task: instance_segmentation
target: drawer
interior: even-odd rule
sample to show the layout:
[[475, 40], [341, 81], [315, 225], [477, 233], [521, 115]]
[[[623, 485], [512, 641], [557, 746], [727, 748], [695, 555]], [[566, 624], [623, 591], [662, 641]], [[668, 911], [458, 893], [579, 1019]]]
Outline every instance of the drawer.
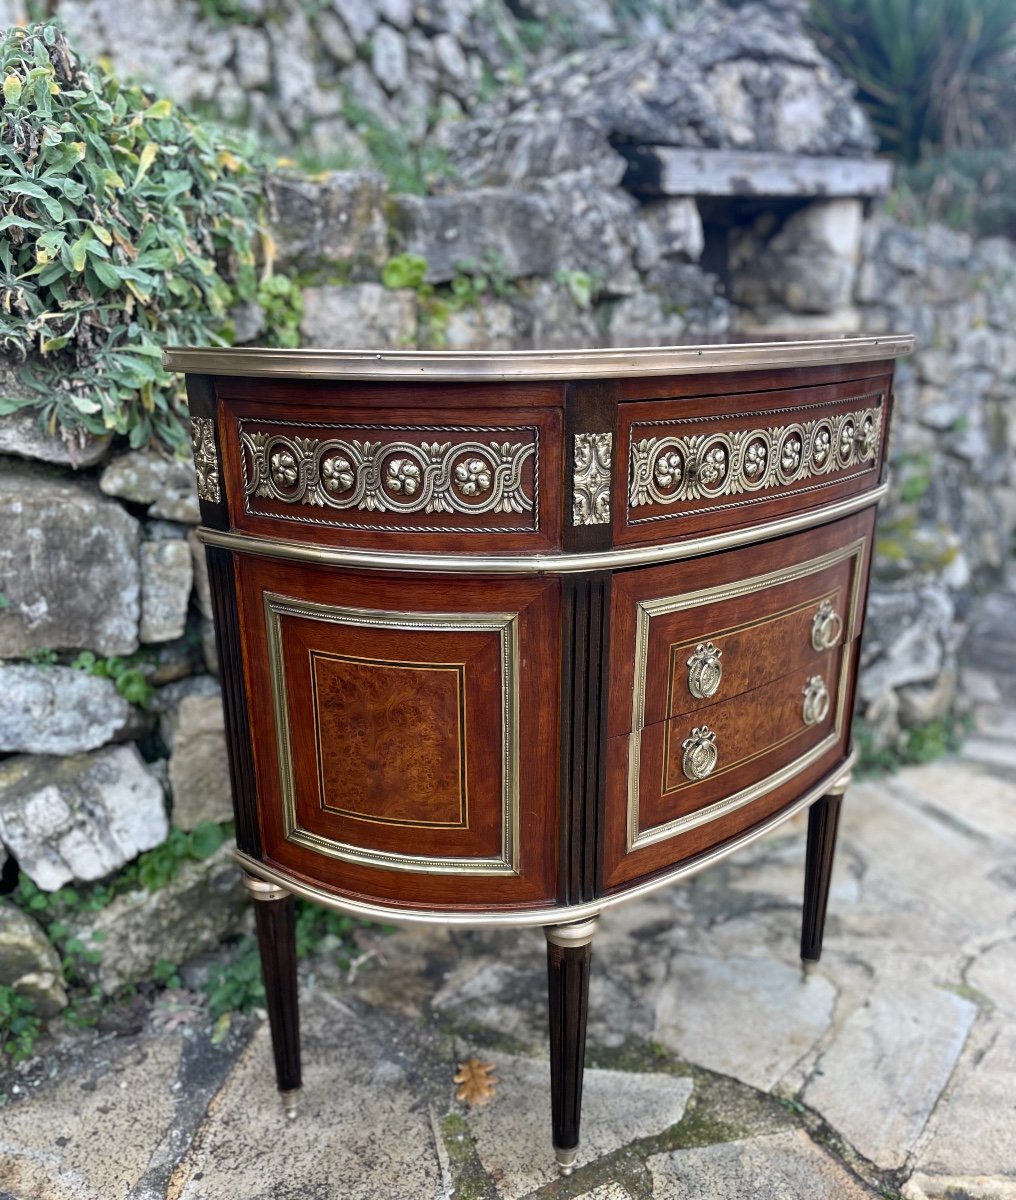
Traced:
[[320, 409], [247, 400], [220, 402], [219, 423], [232, 529], [279, 539], [375, 550], [519, 552], [542, 552], [560, 548], [562, 412], [550, 408], [466, 409], [459, 407], [399, 408], [390, 401], [382, 417], [353, 389], [345, 407], [338, 396], [325, 414]]
[[[865, 599], [874, 511], [869, 510], [819, 528], [768, 543], [682, 563], [627, 572], [615, 576], [611, 606], [611, 664], [601, 886], [608, 888], [674, 865], [743, 831], [795, 798], [847, 753], [854, 676]], [[695, 697], [689, 689], [689, 658], [694, 658], [709, 645], [718, 664], [704, 666], [696, 681], [703, 692], [719, 681], [711, 695]]]
[[681, 539], [769, 520], [847, 498], [875, 487], [881, 476], [887, 423], [889, 375], [846, 383], [721, 396], [622, 403], [619, 407], [619, 444], [617, 494], [626, 498], [615, 511], [614, 538], [617, 545]]
[[415, 909], [493, 908], [550, 903], [556, 893], [559, 695], [559, 583], [544, 579], [455, 579], [353, 572], [237, 556], [236, 563], [263, 858], [270, 865], [339, 895], [376, 900]]
[[797, 670], [778, 680], [693, 714], [686, 714], [649, 726], [633, 736], [631, 771], [638, 780], [637, 820], [632, 840], [634, 845], [641, 845], [711, 819], [711, 807], [756, 784], [786, 762], [803, 758], [824, 740], [834, 726], [838, 705], [837, 689], [841, 680], [841, 652], [829, 651], [809, 670]]

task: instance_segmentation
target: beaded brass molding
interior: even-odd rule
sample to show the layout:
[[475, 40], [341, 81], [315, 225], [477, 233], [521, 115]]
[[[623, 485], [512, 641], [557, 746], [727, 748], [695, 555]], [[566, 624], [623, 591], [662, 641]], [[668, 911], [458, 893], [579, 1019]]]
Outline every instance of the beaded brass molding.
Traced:
[[[424, 874], [467, 875], [475, 876], [519, 874], [519, 670], [518, 615], [514, 613], [465, 613], [393, 612], [320, 604], [265, 591], [264, 604], [278, 758], [284, 834], [286, 840], [326, 856], [350, 862]], [[287, 682], [282, 641], [282, 619], [288, 616], [359, 627], [416, 631], [465, 632], [486, 631], [498, 633], [500, 648], [502, 755], [501, 851], [496, 857], [444, 857], [380, 851], [323, 836], [300, 826], [297, 815], [292, 748], [288, 717]]]
[[192, 417], [190, 421], [192, 450], [196, 472], [196, 486], [199, 499], [216, 504], [221, 500], [218, 454], [216, 445], [214, 422], [209, 418]]
[[[629, 509], [658, 505], [667, 506], [688, 501], [709, 500], [771, 490], [855, 467], [876, 465], [883, 421], [882, 392], [851, 398], [853, 403], [877, 397], [876, 405], [785, 425], [684, 435], [664, 434], [631, 441]], [[665, 428], [686, 422], [682, 421], [659, 422]], [[688, 423], [706, 418], [688, 418]], [[634, 518], [634, 523], [652, 518]]]
[[613, 441], [612, 432], [575, 434], [573, 442], [573, 526], [609, 524], [611, 519], [611, 480]]
[[[489, 514], [532, 514], [530, 524], [486, 526], [455, 526], [469, 532], [535, 532], [538, 528], [539, 432], [535, 427], [313, 425], [306, 428], [316, 431], [335, 430], [366, 435], [325, 437], [275, 432], [265, 426], [297, 427], [301, 424], [258, 420], [250, 426], [241, 418], [238, 427], [247, 514], [265, 512], [252, 506], [256, 498], [331, 512], [373, 512], [403, 516], [418, 514], [455, 514], [468, 517]], [[291, 515], [272, 511], [269, 515], [286, 519], [373, 528], [334, 516]], [[524, 474], [528, 460], [533, 459], [532, 493], [527, 492]], [[411, 524], [401, 527], [413, 531], [440, 531], [448, 526], [427, 527]], [[406, 434], [435, 434], [435, 440], [413, 442]], [[462, 439], [446, 436], [456, 434], [482, 435]], [[499, 440], [494, 435], [511, 435], [516, 439]], [[382, 528], [401, 528], [389, 523]]]

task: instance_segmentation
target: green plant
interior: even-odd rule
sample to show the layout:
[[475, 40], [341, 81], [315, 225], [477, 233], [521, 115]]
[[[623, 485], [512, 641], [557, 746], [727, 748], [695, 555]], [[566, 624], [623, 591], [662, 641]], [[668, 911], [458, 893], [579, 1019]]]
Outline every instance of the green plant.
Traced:
[[151, 893], [160, 889], [176, 876], [184, 862], [208, 858], [220, 847], [226, 835], [222, 826], [210, 821], [204, 821], [188, 833], [173, 827], [165, 842], [140, 856], [134, 866], [137, 881]]
[[386, 288], [393, 289], [410, 288], [418, 291], [423, 285], [428, 266], [426, 259], [420, 256], [407, 253], [402, 253], [392, 257], [386, 262], [381, 271], [381, 282]]
[[236, 945], [227, 962], [221, 964], [212, 971], [205, 986], [208, 997], [208, 1007], [211, 1018], [217, 1020], [227, 1013], [234, 1011], [246, 1012], [255, 1006], [265, 1004], [265, 993], [261, 971], [260, 959], [256, 939], [246, 936]]
[[555, 281], [565, 285], [577, 306], [582, 309], [589, 309], [591, 306], [595, 282], [594, 278], [587, 272], [575, 269], [560, 269], [554, 274]]
[[263, 280], [258, 287], [257, 301], [263, 311], [268, 332], [264, 340], [266, 345], [291, 348], [300, 344], [300, 323], [304, 313], [301, 288], [285, 274], [274, 274]]
[[38, 410], [43, 427], [127, 434], [135, 447], [156, 438], [175, 448], [183, 444], [185, 411], [180, 380], [162, 368], [163, 346], [218, 341], [228, 305], [237, 298], [254, 299], [257, 285], [254, 261], [264, 176], [247, 143], [193, 120], [167, 100], [156, 100], [138, 86], [121, 84], [103, 68], [81, 61], [55, 25], [34, 25], [0, 34], [0, 73], [3, 96], [0, 127], [0, 349], [26, 360], [20, 374], [27, 394], [0, 398], [0, 413], [27, 407]]
[[9, 986], [0, 985], [0, 1053], [9, 1057], [15, 1064], [31, 1057], [43, 1023], [36, 1012], [33, 1002]]
[[426, 194], [432, 184], [451, 174], [451, 166], [446, 152], [427, 138], [419, 145], [413, 143], [403, 129], [387, 124], [347, 95], [343, 107], [343, 115], [362, 140], [377, 167], [387, 178], [393, 192], [407, 194]]
[[884, 148], [906, 162], [914, 162], [928, 151], [1010, 143], [1016, 130], [1016, 9], [1010, 0], [811, 0], [811, 21], [821, 48], [857, 83], [859, 98], [867, 109]]
[[70, 666], [93, 675], [112, 679], [119, 694], [131, 703], [147, 709], [154, 695], [154, 689], [143, 671], [130, 660], [115, 656], [102, 658], [90, 651], [82, 651], [71, 661]]
[[10, 608], [11, 602], [4, 592], [0, 592], [0, 611], [2, 611]]

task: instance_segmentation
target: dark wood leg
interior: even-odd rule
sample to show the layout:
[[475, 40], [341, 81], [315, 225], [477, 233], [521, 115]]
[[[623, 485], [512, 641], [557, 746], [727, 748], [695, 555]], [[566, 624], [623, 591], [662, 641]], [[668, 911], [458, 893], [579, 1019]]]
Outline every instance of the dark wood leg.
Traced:
[[801, 947], [801, 958], [807, 962], [818, 962], [821, 955], [828, 898], [842, 798], [849, 781], [849, 776], [815, 802], [809, 810]]
[[593, 919], [579, 923], [547, 927], [549, 1017], [553, 1143], [560, 1171], [565, 1176], [572, 1172], [578, 1153], [587, 1020], [591, 944], [597, 921]]
[[301, 1085], [300, 1045], [294, 898], [284, 888], [247, 875], [244, 883], [255, 900], [255, 913], [260, 954], [278, 1086], [287, 1118], [295, 1118], [297, 1093]]

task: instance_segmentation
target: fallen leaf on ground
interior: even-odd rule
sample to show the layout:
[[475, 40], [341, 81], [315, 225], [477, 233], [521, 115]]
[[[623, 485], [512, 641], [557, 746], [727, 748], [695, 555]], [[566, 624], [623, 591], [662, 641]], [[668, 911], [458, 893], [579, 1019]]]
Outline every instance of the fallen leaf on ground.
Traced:
[[458, 1071], [454, 1077], [454, 1082], [459, 1085], [454, 1096], [458, 1099], [474, 1106], [483, 1106], [493, 1097], [498, 1078], [489, 1073], [495, 1069], [495, 1064], [482, 1062], [479, 1058], [471, 1057], [458, 1065]]

